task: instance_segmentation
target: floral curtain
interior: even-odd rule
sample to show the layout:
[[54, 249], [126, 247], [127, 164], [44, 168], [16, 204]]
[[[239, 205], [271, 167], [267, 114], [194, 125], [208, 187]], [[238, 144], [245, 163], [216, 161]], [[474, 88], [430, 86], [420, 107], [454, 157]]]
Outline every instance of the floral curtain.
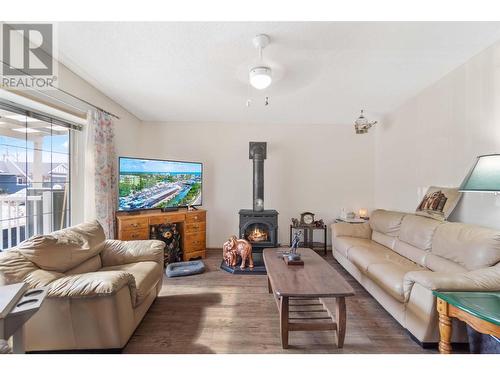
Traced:
[[[91, 145], [90, 153], [91, 163], [86, 163], [93, 165], [94, 176], [92, 180], [93, 190], [94, 213], [95, 217], [103, 227], [107, 238], [114, 239], [115, 217], [115, 211], [117, 206], [116, 185], [117, 173], [116, 175], [117, 162], [114, 143], [114, 128], [111, 116], [103, 112], [99, 111], [93, 113], [92, 119], [89, 128], [88, 140]], [[92, 193], [87, 196], [92, 196]]]

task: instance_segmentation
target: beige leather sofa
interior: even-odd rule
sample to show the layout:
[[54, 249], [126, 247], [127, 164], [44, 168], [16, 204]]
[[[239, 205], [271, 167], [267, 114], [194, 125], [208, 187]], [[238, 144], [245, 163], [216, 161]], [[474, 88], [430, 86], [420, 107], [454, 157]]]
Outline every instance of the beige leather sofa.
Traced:
[[160, 241], [126, 241], [106, 240], [101, 226], [96, 220], [42, 236], [37, 236], [23, 242], [15, 248], [0, 254], [0, 286], [24, 281], [32, 287], [47, 286], [49, 289], [48, 296], [41, 308], [25, 325], [25, 343], [27, 351], [57, 350], [106, 349], [123, 348], [158, 294], [162, 284], [163, 270], [163, 253], [164, 243]]
[[[377, 210], [372, 213], [369, 223], [359, 224], [337, 223], [332, 225], [333, 254], [340, 264], [404, 327], [422, 344], [439, 342], [438, 318], [436, 310], [436, 298], [432, 295], [432, 290], [451, 291], [500, 291], [500, 231], [461, 223], [443, 222], [417, 215], [381, 210]], [[467, 342], [466, 334], [464, 325], [454, 319], [453, 342]]]

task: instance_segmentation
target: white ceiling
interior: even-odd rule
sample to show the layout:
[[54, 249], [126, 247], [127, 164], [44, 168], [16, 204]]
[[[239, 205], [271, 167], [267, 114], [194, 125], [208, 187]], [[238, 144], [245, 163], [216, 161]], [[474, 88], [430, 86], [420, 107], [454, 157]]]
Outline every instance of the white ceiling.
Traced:
[[[452, 22], [421, 23], [401, 22], [292, 22], [250, 23], [246, 22], [168, 23], [70, 23], [59, 23], [59, 57], [64, 64], [142, 120], [147, 121], [314, 124], [351, 124], [358, 115], [359, 109], [365, 108], [370, 118], [377, 118], [389, 112], [500, 38], [500, 22]], [[247, 70], [257, 60], [257, 52], [252, 45], [252, 37], [259, 33], [267, 33], [272, 42], [264, 51], [264, 58], [274, 71], [274, 82], [264, 93], [248, 87]], [[271, 104], [266, 108], [262, 102], [267, 94]], [[247, 98], [253, 98], [254, 102], [248, 109], [245, 105]]]

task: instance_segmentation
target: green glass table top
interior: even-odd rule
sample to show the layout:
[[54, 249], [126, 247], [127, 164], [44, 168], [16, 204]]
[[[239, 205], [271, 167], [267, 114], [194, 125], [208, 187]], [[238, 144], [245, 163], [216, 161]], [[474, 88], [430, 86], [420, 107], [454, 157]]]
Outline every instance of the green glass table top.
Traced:
[[442, 292], [434, 291], [433, 294], [437, 297], [458, 308], [478, 318], [497, 325], [500, 325], [500, 292]]

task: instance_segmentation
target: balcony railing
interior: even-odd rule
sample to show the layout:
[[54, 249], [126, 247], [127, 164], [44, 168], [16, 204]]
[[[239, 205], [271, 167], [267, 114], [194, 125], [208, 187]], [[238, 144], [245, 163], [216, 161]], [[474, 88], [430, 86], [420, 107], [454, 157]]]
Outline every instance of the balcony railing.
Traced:
[[62, 207], [63, 195], [58, 191], [46, 190], [48, 191], [37, 191], [38, 195], [6, 195], [0, 196], [0, 226], [1, 231], [0, 242], [0, 251], [16, 246], [19, 243], [32, 236], [43, 234], [65, 227], [69, 224], [67, 214], [64, 217], [62, 210], [54, 210], [54, 207]]

